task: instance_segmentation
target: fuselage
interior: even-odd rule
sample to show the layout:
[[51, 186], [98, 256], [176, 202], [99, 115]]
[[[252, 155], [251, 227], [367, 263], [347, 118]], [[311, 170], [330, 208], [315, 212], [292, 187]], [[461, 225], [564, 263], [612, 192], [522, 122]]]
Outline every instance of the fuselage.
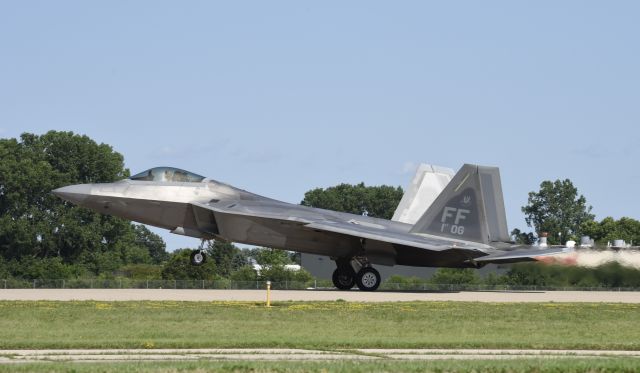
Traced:
[[[331, 280], [338, 289], [349, 289], [356, 285], [363, 291], [374, 291], [379, 285], [382, 277], [372, 264], [436, 267], [478, 268], [489, 263], [508, 263], [537, 260], [541, 255], [553, 255], [565, 252], [564, 248], [505, 250], [509, 246], [507, 228], [498, 168], [465, 164], [455, 175], [414, 225], [394, 221], [303, 206], [270, 199], [184, 170], [168, 167], [158, 167], [144, 171], [125, 180], [109, 183], [74, 185], [57, 189], [53, 193], [75, 204], [103, 213], [167, 229], [174, 233], [204, 239], [216, 239], [329, 256], [337, 263]], [[191, 264], [202, 265], [206, 259], [202, 246], [191, 253]]]
[[[408, 233], [412, 226], [408, 224], [372, 217], [327, 210], [292, 204], [267, 198], [208, 178], [197, 182], [173, 181], [153, 181], [125, 179], [114, 183], [82, 184], [55, 189], [54, 194], [73, 203], [99, 212], [166, 229], [173, 233], [203, 239], [222, 239], [233, 242], [272, 247], [335, 257], [346, 257], [357, 256], [362, 247], [361, 239], [305, 229], [303, 224], [320, 221], [343, 221], [378, 229], [388, 232]], [[204, 229], [193, 208], [194, 203], [204, 204], [219, 201], [241, 201], [247, 204], [269, 201], [275, 216], [283, 218], [258, 222], [250, 216], [236, 216], [216, 220], [215, 227]], [[391, 265], [398, 264], [420, 266], [458, 266], [461, 260], [450, 253], [446, 256], [438, 256], [423, 250], [413, 250], [409, 248], [401, 251], [402, 255], [386, 256], [369, 255], [372, 262]], [[380, 252], [397, 252], [391, 244], [380, 248]], [[452, 246], [465, 247], [465, 242], [452, 240]]]

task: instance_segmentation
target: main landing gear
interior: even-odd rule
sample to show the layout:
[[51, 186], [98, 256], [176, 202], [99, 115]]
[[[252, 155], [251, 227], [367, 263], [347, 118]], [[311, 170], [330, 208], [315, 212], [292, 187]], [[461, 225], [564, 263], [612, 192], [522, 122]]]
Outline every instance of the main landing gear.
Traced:
[[356, 283], [356, 274], [354, 270], [349, 266], [349, 268], [342, 268], [338, 267], [333, 273], [332, 278], [333, 283], [336, 288], [340, 290], [348, 290], [352, 288]]
[[[337, 268], [333, 273], [332, 280], [335, 287], [341, 290], [350, 290], [355, 284], [362, 291], [373, 291], [377, 289], [381, 282], [381, 277], [378, 271], [372, 267], [368, 262], [359, 260], [354, 258], [353, 260], [340, 259], [336, 260]], [[356, 274], [354, 267], [355, 266], [360, 268]]]
[[378, 271], [372, 267], [363, 267], [356, 276], [356, 284], [361, 291], [375, 291], [379, 286], [381, 281], [381, 277]]
[[191, 253], [190, 257], [190, 261], [191, 265], [196, 266], [200, 266], [206, 263], [206, 256], [205, 252], [204, 247], [206, 241], [203, 239], [200, 246], [197, 250], [193, 250]]

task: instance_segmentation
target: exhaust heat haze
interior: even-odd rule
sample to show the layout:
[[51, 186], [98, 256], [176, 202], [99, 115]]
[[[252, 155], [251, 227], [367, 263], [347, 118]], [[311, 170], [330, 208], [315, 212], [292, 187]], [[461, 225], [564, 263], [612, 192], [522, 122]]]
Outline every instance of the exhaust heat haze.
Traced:
[[537, 259], [542, 262], [548, 264], [554, 264], [567, 265], [591, 268], [597, 267], [609, 263], [614, 262], [626, 267], [640, 269], [640, 250], [618, 250], [620, 251], [608, 250], [579, 249], [570, 253], [557, 255], [552, 257], [538, 257]]

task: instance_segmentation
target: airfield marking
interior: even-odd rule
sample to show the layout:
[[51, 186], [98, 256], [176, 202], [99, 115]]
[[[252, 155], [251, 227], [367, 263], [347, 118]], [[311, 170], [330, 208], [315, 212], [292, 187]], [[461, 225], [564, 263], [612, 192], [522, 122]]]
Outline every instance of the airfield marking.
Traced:
[[[316, 290], [272, 290], [271, 301], [330, 301], [343, 300], [353, 302], [437, 301], [496, 302], [594, 302], [617, 303], [640, 303], [640, 292], [592, 291], [487, 291], [461, 292], [393, 292], [381, 291], [375, 292]], [[69, 301], [73, 300], [118, 301], [236, 301], [264, 302], [266, 298], [266, 290], [232, 290], [142, 289], [0, 289], [0, 300], [16, 300], [23, 301], [36, 300]]]
[[50, 361], [94, 362], [119, 361], [192, 361], [196, 360], [231, 361], [316, 361], [339, 360], [375, 360], [379, 359], [402, 360], [499, 360], [531, 358], [557, 359], [562, 358], [592, 358], [613, 357], [640, 358], [640, 351], [598, 350], [553, 350], [485, 349], [367, 349], [326, 351], [297, 349], [74, 349], [72, 350], [0, 350], [0, 364], [24, 363]]

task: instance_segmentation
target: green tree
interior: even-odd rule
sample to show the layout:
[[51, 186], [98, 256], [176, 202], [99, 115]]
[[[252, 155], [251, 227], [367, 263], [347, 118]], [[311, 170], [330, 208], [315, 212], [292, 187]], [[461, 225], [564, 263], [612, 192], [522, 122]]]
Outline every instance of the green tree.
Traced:
[[312, 280], [312, 276], [306, 270], [302, 269], [296, 271], [287, 269], [282, 265], [272, 265], [274, 266], [265, 267], [260, 271], [259, 280], [276, 282], [278, 283], [287, 281], [288, 282], [300, 282], [305, 283]]
[[517, 228], [513, 230], [512, 229], [511, 236], [514, 237], [516, 243], [524, 245], [531, 245], [535, 243], [536, 241], [536, 237], [534, 233], [530, 232], [524, 233], [526, 232], [522, 232]]
[[153, 264], [132, 264], [123, 266], [119, 269], [117, 275], [125, 277], [135, 279], [144, 279], [149, 280], [162, 279], [161, 275], [163, 267], [161, 265]]
[[474, 269], [443, 268], [439, 268], [429, 280], [430, 283], [437, 284], [476, 284], [480, 282], [480, 279]]
[[[116, 269], [125, 264], [145, 263], [151, 260], [150, 250], [145, 243], [138, 243], [135, 230], [129, 221], [96, 213], [89, 210], [71, 205], [52, 195], [51, 190], [68, 184], [109, 182], [125, 178], [130, 174], [124, 167], [123, 157], [106, 144], [98, 144], [86, 136], [77, 135], [71, 132], [51, 131], [43, 135], [24, 133], [19, 139], [0, 139], [0, 255], [7, 261], [13, 260], [18, 266], [28, 258], [43, 260], [49, 258], [59, 258], [63, 264], [81, 264], [95, 274]], [[18, 275], [26, 272], [12, 265], [12, 270]]]
[[590, 213], [592, 207], [586, 205], [586, 198], [578, 193], [577, 189], [570, 180], [542, 181], [539, 192], [530, 192], [527, 205], [522, 207], [527, 225], [534, 228], [538, 234], [545, 232], [549, 233], [549, 243], [560, 244], [569, 239], [577, 239], [581, 234], [580, 230], [583, 223], [594, 219], [594, 215]]
[[248, 260], [246, 254], [241, 250], [230, 242], [218, 241], [214, 241], [213, 243], [209, 243], [207, 250], [208, 257], [215, 262], [217, 271], [219, 275], [225, 278], [229, 278], [231, 274], [240, 268], [248, 264]]
[[239, 270], [239, 269], [249, 265], [249, 259], [248, 250], [238, 250], [234, 255], [233, 259], [232, 260], [232, 270], [235, 271]]
[[369, 216], [390, 219], [398, 205], [403, 195], [403, 191], [401, 187], [396, 188], [389, 186], [367, 186], [363, 183], [355, 185], [347, 184], [341, 184], [337, 186], [324, 189], [318, 188], [306, 192], [301, 205], [351, 213], [356, 214], [361, 214], [366, 210]]
[[513, 264], [511, 268], [506, 275], [502, 276], [505, 284], [512, 285], [562, 287], [603, 287], [608, 288], [623, 287], [636, 288], [640, 286], [640, 270], [635, 268], [625, 267], [618, 263], [612, 262], [597, 267], [591, 268], [573, 266], [553, 265], [542, 265], [534, 263], [521, 263]]
[[180, 249], [172, 253], [168, 261], [164, 265], [161, 274], [163, 279], [172, 280], [212, 280], [217, 279], [215, 262], [211, 260], [206, 261], [203, 265], [199, 266], [190, 265], [190, 256], [192, 252], [192, 249]]
[[607, 242], [611, 242], [617, 239], [622, 239], [629, 243], [636, 245], [640, 244], [640, 221], [627, 217], [616, 220], [611, 217], [605, 217], [601, 222], [591, 221], [587, 221], [582, 224], [581, 229], [582, 234], [589, 236], [601, 245], [605, 245]]
[[391, 275], [384, 283], [389, 284], [401, 285], [403, 289], [418, 289], [426, 282], [425, 279], [414, 276], [409, 277], [395, 274], [397, 275]]
[[26, 256], [18, 260], [12, 260], [9, 266], [11, 271], [12, 277], [30, 279], [63, 279], [82, 276], [87, 272], [84, 268], [78, 265], [64, 263], [60, 257], [38, 258]]
[[249, 281], [255, 279], [262, 281], [283, 282], [296, 282], [305, 283], [311, 280], [312, 276], [305, 269], [295, 270], [286, 269], [286, 265], [294, 264], [291, 253], [287, 251], [273, 248], [262, 247], [249, 250], [249, 255], [257, 264], [261, 266], [259, 273], [256, 273], [251, 267], [247, 266], [241, 267], [238, 273], [234, 273], [230, 278], [240, 281]]
[[150, 256], [152, 264], [161, 264], [169, 259], [169, 254], [166, 250], [166, 244], [160, 236], [152, 232], [145, 226], [141, 224], [135, 224], [134, 226], [136, 243], [146, 249]]
[[258, 276], [256, 272], [252, 266], [246, 265], [239, 268], [231, 274], [230, 278], [232, 281], [245, 282], [250, 281], [254, 281], [258, 280]]
[[283, 266], [289, 264], [293, 264], [290, 256], [287, 251], [278, 249], [270, 248], [264, 248], [257, 248], [252, 250], [251, 254], [252, 258], [256, 261], [256, 263], [264, 267], [279, 266]]
[[518, 263], [513, 265], [506, 275], [505, 283], [509, 285], [540, 286], [551, 286], [553, 281], [553, 274], [549, 270], [549, 266], [541, 265], [537, 263]]

